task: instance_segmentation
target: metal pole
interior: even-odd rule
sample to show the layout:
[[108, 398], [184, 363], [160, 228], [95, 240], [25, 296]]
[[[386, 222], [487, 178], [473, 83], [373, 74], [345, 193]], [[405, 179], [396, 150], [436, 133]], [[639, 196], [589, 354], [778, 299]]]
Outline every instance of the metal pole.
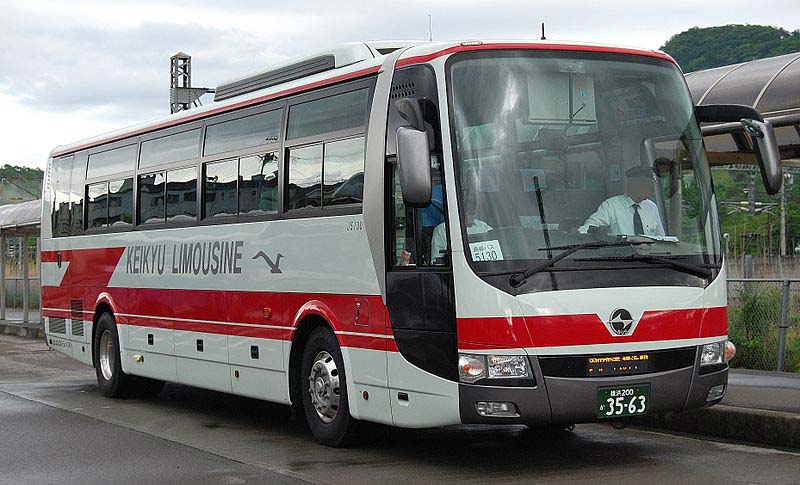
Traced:
[[28, 237], [24, 236], [22, 239], [22, 254], [23, 276], [23, 323], [29, 323], [29, 275], [28, 252]]
[[6, 320], [6, 260], [7, 254], [6, 243], [6, 239], [4, 235], [0, 235], [0, 312], [0, 320]]
[[779, 327], [778, 358], [777, 370], [781, 372], [784, 371], [785, 363], [785, 349], [786, 337], [788, 326], [788, 317], [790, 288], [791, 280], [785, 279], [782, 286], [782, 296], [781, 319]]

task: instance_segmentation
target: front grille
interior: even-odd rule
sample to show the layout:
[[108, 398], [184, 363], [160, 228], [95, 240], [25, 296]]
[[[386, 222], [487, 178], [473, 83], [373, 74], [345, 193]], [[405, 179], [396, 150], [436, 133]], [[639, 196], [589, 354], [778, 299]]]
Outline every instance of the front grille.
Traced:
[[696, 358], [696, 347], [687, 347], [685, 348], [651, 351], [642, 351], [608, 354], [601, 354], [605, 357], [625, 356], [635, 354], [649, 354], [648, 364], [643, 369], [627, 372], [623, 374], [595, 375], [589, 375], [588, 368], [588, 357], [598, 357], [598, 354], [572, 356], [540, 357], [539, 362], [543, 375], [547, 377], [612, 377], [622, 375], [637, 375], [669, 371], [693, 366]]
[[66, 334], [66, 319], [59, 317], [49, 317], [49, 323], [48, 328], [50, 333]]

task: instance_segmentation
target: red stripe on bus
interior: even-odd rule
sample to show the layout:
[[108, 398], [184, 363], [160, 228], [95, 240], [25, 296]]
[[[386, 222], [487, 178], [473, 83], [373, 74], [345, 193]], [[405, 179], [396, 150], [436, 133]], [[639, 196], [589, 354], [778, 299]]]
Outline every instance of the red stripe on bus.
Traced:
[[54, 151], [51, 156], [56, 157], [135, 136], [209, 117], [219, 114], [254, 105], [279, 98], [330, 85], [340, 82], [358, 79], [378, 72], [379, 65], [361, 70], [343, 74], [307, 84], [231, 104], [174, 120], [169, 120], [150, 126], [112, 136], [70, 148]]
[[411, 57], [398, 60], [395, 67], [401, 67], [429, 62], [437, 58], [458, 52], [484, 50], [539, 50], [606, 53], [635, 55], [663, 59], [675, 63], [674, 59], [667, 54], [662, 52], [619, 47], [548, 43], [486, 43], [473, 45], [459, 45], [447, 48], [430, 54]]
[[722, 336], [727, 335], [727, 307], [645, 311], [631, 336], [612, 336], [603, 321], [595, 314], [563, 315], [498, 318], [458, 318], [459, 348], [482, 348], [486, 346], [501, 348], [550, 347], [678, 340]]

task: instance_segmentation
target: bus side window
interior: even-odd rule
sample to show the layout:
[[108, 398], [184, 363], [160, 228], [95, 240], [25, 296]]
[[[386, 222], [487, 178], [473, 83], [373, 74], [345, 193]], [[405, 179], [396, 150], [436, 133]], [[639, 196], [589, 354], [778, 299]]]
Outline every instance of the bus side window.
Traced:
[[414, 208], [406, 207], [403, 200], [399, 179], [399, 173], [395, 165], [393, 170], [392, 211], [392, 225], [393, 237], [392, 242], [393, 266], [399, 267], [406, 266], [424, 267], [449, 265], [449, 258], [447, 250], [449, 245], [447, 229], [445, 223], [445, 214], [443, 181], [441, 175], [441, 168], [437, 158], [432, 156], [432, 162], [431, 173], [433, 182], [431, 204], [423, 208]]
[[436, 102], [438, 98], [434, 71], [428, 66], [413, 66], [397, 70], [393, 79], [389, 104], [386, 146], [386, 155], [391, 160], [396, 154], [396, 128], [409, 124], [399, 115], [394, 102], [407, 96], [421, 101], [431, 149], [431, 166], [432, 188], [431, 204], [426, 207], [414, 209], [404, 206], [396, 163], [392, 167], [391, 206], [392, 204], [392, 235], [391, 262], [394, 267], [408, 266], [425, 267], [449, 265], [448, 236], [445, 222], [446, 218], [444, 181], [442, 169], [441, 133]]
[[52, 233], [54, 237], [69, 235], [70, 226], [71, 176], [74, 156], [69, 156], [55, 159], [53, 163], [53, 184], [52, 182], [53, 192]]

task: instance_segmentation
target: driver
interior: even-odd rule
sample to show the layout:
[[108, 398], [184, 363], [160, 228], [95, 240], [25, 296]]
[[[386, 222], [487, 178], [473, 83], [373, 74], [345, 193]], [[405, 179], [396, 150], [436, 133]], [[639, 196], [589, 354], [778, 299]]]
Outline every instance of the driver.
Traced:
[[608, 226], [608, 233], [614, 235], [630, 235], [665, 236], [665, 232], [662, 224], [657, 205], [649, 199], [653, 194], [653, 186], [654, 174], [649, 168], [638, 166], [626, 170], [626, 193], [609, 198], [602, 202], [595, 213], [594, 212], [578, 230], [582, 233], [590, 233], [590, 227]]

